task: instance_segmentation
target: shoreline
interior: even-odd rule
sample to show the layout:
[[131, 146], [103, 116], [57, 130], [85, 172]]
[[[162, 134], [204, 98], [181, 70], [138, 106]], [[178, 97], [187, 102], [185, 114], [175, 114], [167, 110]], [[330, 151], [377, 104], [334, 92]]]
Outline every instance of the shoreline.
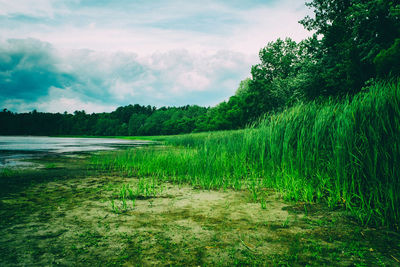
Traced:
[[[33, 161], [43, 157], [52, 156], [72, 156], [87, 153], [124, 149], [155, 144], [155, 141], [148, 140], [144, 140], [112, 138], [106, 138], [108, 139], [113, 140], [118, 139], [125, 142], [113, 142], [115, 141], [98, 143], [90, 142], [82, 144], [78, 141], [89, 139], [88, 140], [98, 139], [98, 137], [60, 137], [38, 136], [0, 136], [0, 157], [0, 171], [7, 168], [12, 169], [17, 169], [34, 167]], [[31, 139], [33, 140], [33, 144], [27, 143]], [[67, 141], [71, 141], [71, 143], [64, 143]], [[48, 140], [53, 143], [48, 144]], [[102, 140], [107, 139], [102, 137]], [[39, 141], [38, 145], [35, 143]]]
[[[8, 187], [9, 191], [0, 193], [0, 246], [4, 248], [0, 260], [1, 266], [30, 265], [88, 265], [95, 264], [123, 266], [130, 265], [241, 265], [277, 265], [281, 264], [298, 265], [312, 264], [336, 266], [345, 266], [353, 264], [380, 264], [395, 265], [399, 250], [396, 244], [400, 241], [396, 236], [384, 234], [383, 230], [360, 226], [351, 219], [344, 210], [330, 210], [323, 205], [284, 201], [280, 195], [272, 190], [264, 191], [266, 207], [254, 202], [250, 191], [226, 189], [212, 190], [199, 189], [189, 185], [156, 180], [151, 177], [130, 177], [114, 172], [92, 170], [89, 166], [90, 155], [81, 158], [51, 157], [41, 159], [49, 168], [22, 171], [9, 177], [1, 177], [1, 181], [15, 181]], [[135, 197], [134, 204], [127, 194], [122, 198], [122, 192], [128, 192], [130, 187]]]

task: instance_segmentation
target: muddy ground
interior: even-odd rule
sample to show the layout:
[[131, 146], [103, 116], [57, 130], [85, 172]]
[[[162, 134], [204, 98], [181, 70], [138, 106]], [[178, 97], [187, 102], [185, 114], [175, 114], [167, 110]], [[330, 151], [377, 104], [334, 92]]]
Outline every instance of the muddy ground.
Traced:
[[146, 266], [150, 265], [211, 266], [251, 265], [270, 266], [400, 266], [400, 234], [388, 230], [361, 226], [341, 209], [329, 210], [321, 204], [290, 203], [283, 201], [279, 195], [271, 190], [265, 190], [266, 205], [261, 207], [260, 203], [255, 203], [247, 191], [209, 191], [193, 188], [187, 185], [178, 185], [162, 182], [155, 187], [156, 195], [138, 195], [135, 202], [128, 200], [125, 207], [119, 195], [122, 186], [129, 184], [130, 188], [137, 188], [140, 182], [139, 178], [130, 178], [110, 173], [101, 173], [87, 169], [85, 160], [88, 156], [75, 157], [51, 157], [40, 159], [37, 169], [2, 172], [0, 179], [0, 266], [49, 266], [53, 265], [76, 266]]

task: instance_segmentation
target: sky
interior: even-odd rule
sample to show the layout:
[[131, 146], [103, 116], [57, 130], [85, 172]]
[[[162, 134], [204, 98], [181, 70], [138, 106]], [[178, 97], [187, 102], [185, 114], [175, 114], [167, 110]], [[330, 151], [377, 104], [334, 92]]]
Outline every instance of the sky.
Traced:
[[120, 106], [135, 104], [157, 106], [180, 106], [187, 105], [214, 106], [233, 95], [242, 80], [250, 76], [251, 66], [258, 63], [258, 51], [269, 42], [288, 37], [299, 41], [311, 35], [297, 22], [311, 13], [302, 0], [207, 0], [199, 1], [177, 0], [65, 0], [0, 0], [0, 108], [18, 112], [28, 112], [34, 109], [43, 112], [71, 112], [84, 109], [87, 113], [110, 112]]

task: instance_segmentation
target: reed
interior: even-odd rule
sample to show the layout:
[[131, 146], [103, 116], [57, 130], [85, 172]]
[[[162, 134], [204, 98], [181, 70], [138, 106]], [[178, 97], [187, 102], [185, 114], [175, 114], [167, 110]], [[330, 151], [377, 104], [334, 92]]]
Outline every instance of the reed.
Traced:
[[242, 130], [191, 134], [164, 138], [166, 147], [151, 147], [112, 153], [92, 158], [97, 168], [122, 172], [126, 175], [141, 177], [150, 176], [159, 180], [190, 184], [207, 189], [232, 188], [237, 190], [246, 189], [251, 192], [254, 200], [262, 202], [263, 197], [258, 197], [264, 188], [273, 188], [281, 193], [285, 198], [297, 201], [316, 202], [325, 202], [330, 207], [344, 206], [363, 223], [390, 226], [398, 230], [400, 218], [400, 180], [400, 81], [394, 81], [385, 83], [376, 83], [357, 95], [340, 100], [330, 100], [323, 103], [300, 103], [279, 113], [267, 117], [256, 126]]

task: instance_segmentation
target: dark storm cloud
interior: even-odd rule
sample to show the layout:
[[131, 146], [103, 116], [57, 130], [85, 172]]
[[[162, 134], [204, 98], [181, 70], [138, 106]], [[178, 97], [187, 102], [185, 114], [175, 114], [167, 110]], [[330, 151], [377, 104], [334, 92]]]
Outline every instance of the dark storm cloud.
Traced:
[[0, 98], [10, 98], [28, 100], [32, 101], [48, 94], [48, 89], [51, 87], [63, 88], [73, 83], [75, 79], [71, 74], [61, 72], [58, 68], [58, 64], [57, 60], [53, 54], [53, 50], [50, 44], [32, 39], [19, 40], [11, 39], [1, 44], [0, 49]]

